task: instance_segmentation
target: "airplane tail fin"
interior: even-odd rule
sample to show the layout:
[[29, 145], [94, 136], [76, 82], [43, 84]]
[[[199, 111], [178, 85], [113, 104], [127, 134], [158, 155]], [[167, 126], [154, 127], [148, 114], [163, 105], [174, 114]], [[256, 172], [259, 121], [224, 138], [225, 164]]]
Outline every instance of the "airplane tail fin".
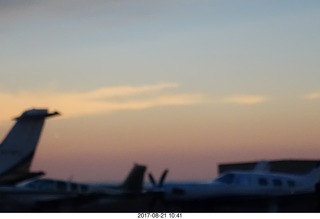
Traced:
[[253, 171], [258, 172], [269, 172], [270, 170], [270, 165], [268, 161], [267, 161], [261, 160], [263, 161], [258, 162], [254, 168]]
[[52, 116], [59, 115], [58, 112], [49, 113], [47, 109], [32, 109], [26, 111], [19, 117], [15, 118], [16, 122], [13, 127], [0, 145], [0, 183], [5, 183], [5, 184], [13, 182], [20, 178], [24, 178], [28, 176], [32, 176], [44, 174], [40, 172], [34, 173], [29, 172], [29, 170], [44, 124], [45, 118]]
[[317, 183], [320, 182], [320, 163], [318, 164], [317, 165], [317, 166], [308, 173], [304, 175], [304, 181], [311, 185], [312, 186], [313, 186]]
[[144, 177], [146, 169], [146, 166], [142, 165], [135, 164], [134, 166], [124, 181], [121, 186], [125, 191], [136, 193], [141, 191], [143, 186]]

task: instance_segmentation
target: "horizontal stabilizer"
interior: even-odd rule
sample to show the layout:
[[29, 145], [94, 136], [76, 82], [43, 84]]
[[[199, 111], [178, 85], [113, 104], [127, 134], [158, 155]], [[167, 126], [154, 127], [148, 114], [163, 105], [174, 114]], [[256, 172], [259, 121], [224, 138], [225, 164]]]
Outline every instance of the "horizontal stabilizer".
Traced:
[[3, 185], [14, 185], [23, 181], [37, 178], [41, 177], [45, 175], [45, 172], [39, 171], [41, 172], [34, 172], [18, 173], [9, 175], [6, 177], [1, 177], [0, 180], [0, 184]]
[[25, 111], [21, 116], [14, 118], [14, 120], [18, 120], [26, 118], [43, 118], [53, 116], [60, 115], [60, 113], [56, 111], [51, 113], [47, 113], [49, 112], [45, 109], [30, 109], [32, 110]]

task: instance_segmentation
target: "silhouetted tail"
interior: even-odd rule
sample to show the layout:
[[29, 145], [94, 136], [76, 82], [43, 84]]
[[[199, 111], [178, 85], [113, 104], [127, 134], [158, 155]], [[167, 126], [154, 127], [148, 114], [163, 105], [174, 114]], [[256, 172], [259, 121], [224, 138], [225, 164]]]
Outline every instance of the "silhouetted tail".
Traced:
[[269, 172], [270, 170], [270, 165], [268, 161], [263, 160], [258, 162], [257, 163], [253, 170], [255, 172]]
[[127, 177], [122, 184], [121, 187], [128, 192], [137, 193], [138, 193], [142, 190], [145, 172], [146, 170], [146, 166], [135, 164], [134, 166]]
[[41, 172], [31, 173], [29, 170], [39, 139], [43, 128], [44, 122], [46, 117], [54, 116], [59, 114], [58, 112], [48, 113], [48, 109], [34, 109], [23, 112], [23, 114], [15, 119], [17, 122], [10, 131], [3, 141], [0, 146], [0, 184], [9, 184], [32, 177], [43, 175], [45, 173]]
[[304, 176], [305, 181], [311, 185], [309, 186], [313, 186], [317, 183], [320, 182], [320, 167], [318, 164], [317, 167], [316, 167]]

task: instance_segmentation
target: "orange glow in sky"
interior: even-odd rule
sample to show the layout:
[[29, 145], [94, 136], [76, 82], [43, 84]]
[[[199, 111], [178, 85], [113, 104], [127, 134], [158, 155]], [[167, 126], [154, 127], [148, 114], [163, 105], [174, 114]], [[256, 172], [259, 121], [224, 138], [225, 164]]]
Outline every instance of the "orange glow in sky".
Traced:
[[0, 134], [3, 138], [14, 123], [10, 120], [29, 108], [44, 108], [60, 111], [62, 116], [47, 121], [31, 169], [45, 171], [49, 177], [87, 181], [120, 181], [135, 162], [147, 165], [149, 170], [158, 175], [166, 168], [170, 169], [168, 180], [212, 179], [217, 173], [218, 163], [275, 159], [320, 159], [320, 76], [319, 72], [320, 42], [320, 2], [311, 0], [306, 3], [296, 0], [272, 1], [231, 1], [207, 0], [147, 1], [140, 0], [124, 1], [80, 1], [46, 1], [0, 2], [0, 103]]

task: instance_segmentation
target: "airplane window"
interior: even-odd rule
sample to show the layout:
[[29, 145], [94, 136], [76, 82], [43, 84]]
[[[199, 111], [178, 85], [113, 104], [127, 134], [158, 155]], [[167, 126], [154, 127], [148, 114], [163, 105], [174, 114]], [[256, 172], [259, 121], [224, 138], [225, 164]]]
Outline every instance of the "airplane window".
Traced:
[[78, 185], [74, 183], [71, 183], [71, 187], [70, 185], [71, 189], [72, 192], [77, 192], [78, 190]]
[[243, 186], [250, 185], [250, 180], [248, 176], [244, 175], [237, 175], [235, 178], [235, 184], [240, 185], [245, 185]]
[[39, 181], [38, 188], [42, 190], [53, 190], [55, 189], [55, 185], [53, 181], [51, 180], [41, 180], [43, 181]]
[[233, 182], [234, 178], [234, 174], [227, 174], [217, 179], [217, 182], [219, 182], [227, 184], [231, 184]]
[[67, 189], [67, 184], [65, 182], [61, 182], [59, 181], [57, 182], [56, 183], [56, 188], [59, 190], [66, 191]]
[[81, 192], [88, 192], [89, 189], [88, 186], [84, 185], [80, 185], [80, 188]]
[[29, 183], [25, 186], [28, 188], [39, 189], [43, 189], [44, 185], [43, 187], [43, 182], [41, 181], [37, 181]]
[[29, 183], [24, 187], [31, 188], [39, 188], [41, 183], [40, 181], [34, 181]]
[[294, 187], [295, 186], [295, 182], [292, 180], [288, 180], [287, 183], [289, 187]]
[[282, 185], [282, 181], [279, 179], [273, 179], [273, 185], [277, 187], [281, 187]]
[[263, 186], [267, 186], [268, 182], [266, 178], [259, 178], [258, 181], [259, 185]]

